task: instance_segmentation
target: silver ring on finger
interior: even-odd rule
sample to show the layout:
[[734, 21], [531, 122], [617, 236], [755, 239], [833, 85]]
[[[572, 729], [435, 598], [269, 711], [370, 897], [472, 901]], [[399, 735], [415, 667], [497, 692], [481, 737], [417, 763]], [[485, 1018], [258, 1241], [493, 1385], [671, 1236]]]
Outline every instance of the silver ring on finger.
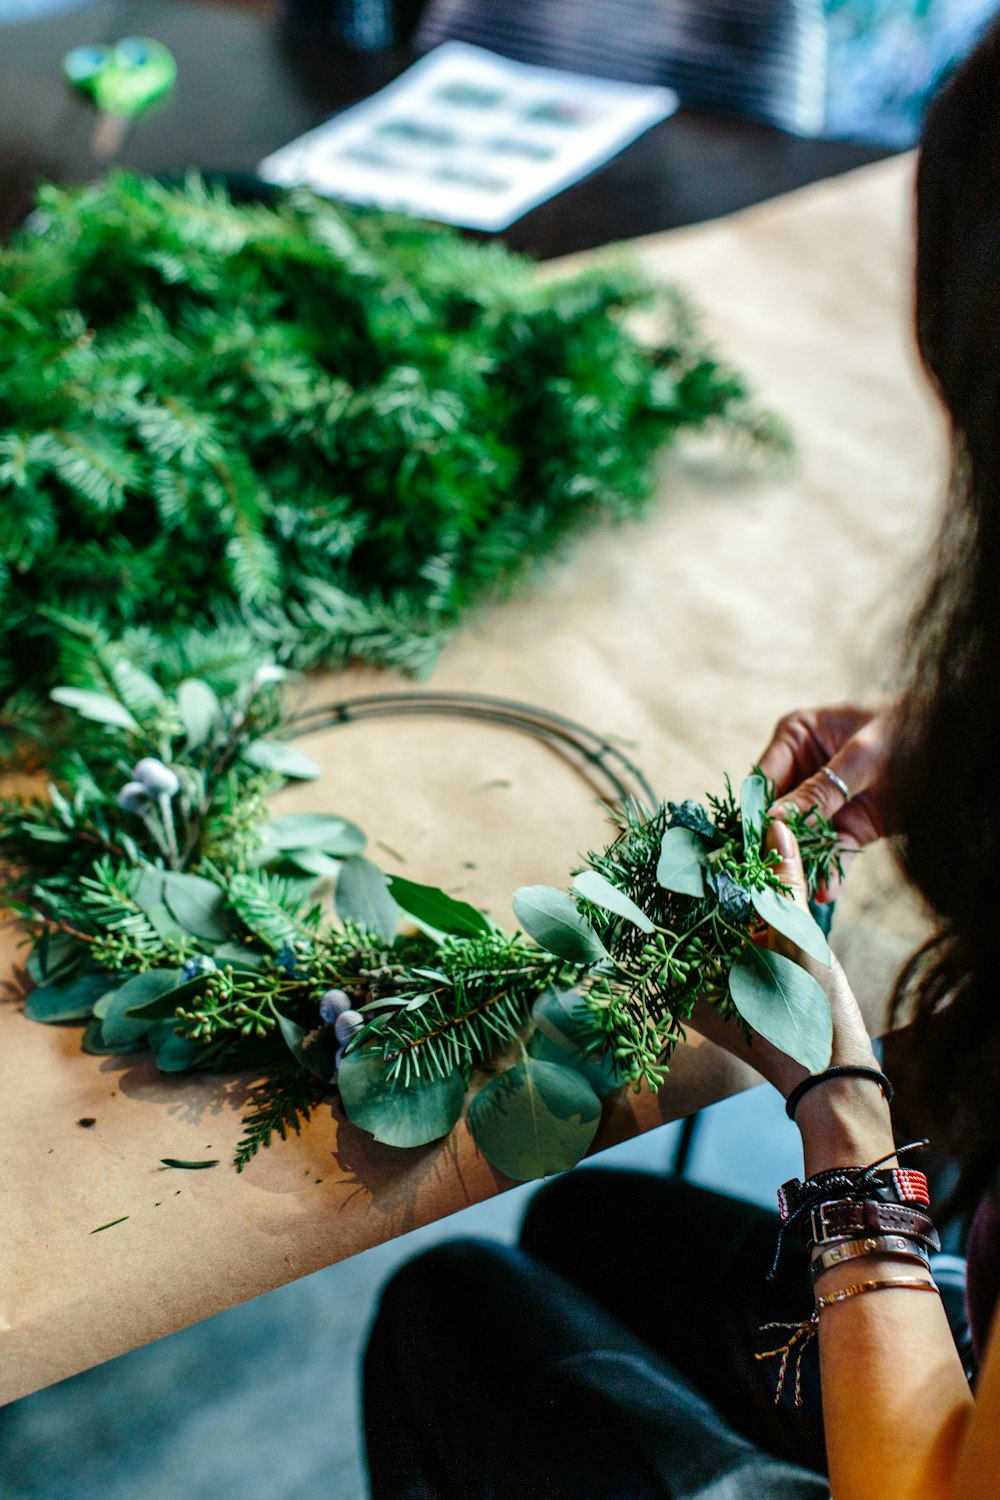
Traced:
[[831, 782], [847, 801], [851, 800], [852, 795], [849, 788], [843, 779], [828, 766], [824, 765], [821, 769], [822, 774]]

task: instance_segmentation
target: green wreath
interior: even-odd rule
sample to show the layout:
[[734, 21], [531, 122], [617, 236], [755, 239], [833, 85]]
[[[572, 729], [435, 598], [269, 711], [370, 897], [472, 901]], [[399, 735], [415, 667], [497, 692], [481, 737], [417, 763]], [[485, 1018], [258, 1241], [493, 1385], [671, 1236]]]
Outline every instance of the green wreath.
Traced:
[[[823, 989], [804, 969], [754, 942], [767, 922], [823, 963], [831, 961], [823, 932], [789, 897], [762, 842], [770, 790], [759, 773], [700, 803], [650, 805], [631, 798], [614, 811], [618, 832], [607, 848], [589, 855], [568, 892], [531, 885], [514, 894], [515, 933], [442, 890], [383, 874], [365, 853], [364, 832], [343, 818], [320, 812], [271, 818], [267, 798], [289, 778], [311, 778], [319, 769], [293, 744], [283, 669], [257, 665], [228, 697], [192, 676], [169, 694], [119, 652], [103, 656], [106, 689], [58, 688], [52, 697], [79, 716], [72, 749], [61, 751], [47, 800], [9, 800], [0, 807], [0, 855], [6, 870], [2, 901], [23, 919], [32, 938], [25, 1014], [42, 1023], [85, 1021], [83, 1049], [113, 1056], [149, 1047], [163, 1072], [251, 1070], [258, 1080], [235, 1161], [240, 1170], [276, 1133], [283, 1138], [335, 1090], [352, 1122], [391, 1146], [416, 1147], [447, 1134], [467, 1108], [472, 1136], [491, 1162], [514, 1179], [538, 1177], [574, 1165], [595, 1138], [604, 1095], [621, 1086], [656, 1088], [697, 1001], [704, 1000], [817, 1071], [830, 1059], [831, 1017]], [[837, 860], [835, 830], [815, 816], [794, 821], [810, 887], [825, 877]], [[320, 899], [332, 883], [334, 912]]]

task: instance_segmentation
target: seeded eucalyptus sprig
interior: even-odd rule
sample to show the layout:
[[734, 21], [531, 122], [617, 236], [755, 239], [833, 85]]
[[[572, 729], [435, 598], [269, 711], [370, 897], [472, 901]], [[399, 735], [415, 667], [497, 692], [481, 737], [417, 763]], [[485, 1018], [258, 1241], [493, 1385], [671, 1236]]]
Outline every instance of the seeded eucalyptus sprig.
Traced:
[[[514, 1178], [539, 1176], [572, 1165], [592, 1143], [605, 1094], [624, 1083], [658, 1085], [694, 1005], [702, 999], [769, 1037], [811, 1067], [823, 1065], [829, 1052], [830, 1014], [820, 987], [799, 967], [755, 945], [766, 921], [824, 962], [829, 952], [816, 924], [789, 900], [762, 840], [770, 791], [758, 773], [746, 778], [737, 807], [730, 790], [702, 805], [627, 806], [617, 838], [573, 878], [573, 894], [538, 885], [517, 892], [514, 908], [525, 934], [506, 932], [481, 911], [439, 889], [383, 873], [365, 854], [365, 834], [354, 824], [323, 811], [270, 817], [267, 797], [289, 775], [307, 779], [318, 769], [283, 737], [289, 713], [281, 671], [251, 661], [229, 695], [220, 697], [202, 679], [187, 676], [172, 693], [107, 649], [98, 667], [107, 689], [56, 689], [57, 700], [78, 715], [73, 747], [62, 755], [46, 801], [9, 801], [0, 808], [3, 902], [21, 916], [34, 940], [26, 1014], [39, 1022], [85, 1021], [84, 1050], [114, 1055], [150, 1048], [161, 1071], [249, 1069], [258, 1080], [235, 1161], [241, 1169], [275, 1134], [285, 1138], [335, 1088], [350, 1119], [389, 1145], [418, 1146], [446, 1134], [467, 1110], [472, 1135], [493, 1163]], [[811, 883], [828, 873], [837, 856], [834, 830], [814, 817], [795, 823]]]
[[[820, 925], [792, 902], [777, 873], [778, 855], [761, 847], [773, 790], [757, 771], [743, 782], [738, 807], [728, 783], [722, 797], [709, 796], [707, 808], [693, 802], [662, 805], [652, 816], [634, 805], [625, 809], [625, 828], [611, 847], [588, 856], [588, 867], [573, 879], [574, 897], [545, 887], [523, 888], [514, 899], [521, 925], [549, 950], [576, 959], [592, 1019], [625, 1082], [656, 1087], [663, 1081], [671, 1055], [696, 1005], [702, 1001], [754, 1028], [811, 1068], [826, 1066], [831, 1042], [830, 1011], [821, 987], [802, 968], [756, 944], [766, 923], [784, 933], [820, 962], [829, 963], [829, 949]], [[837, 834], [823, 818], [794, 814], [791, 829], [801, 841], [806, 878], [811, 890], [837, 865]]]

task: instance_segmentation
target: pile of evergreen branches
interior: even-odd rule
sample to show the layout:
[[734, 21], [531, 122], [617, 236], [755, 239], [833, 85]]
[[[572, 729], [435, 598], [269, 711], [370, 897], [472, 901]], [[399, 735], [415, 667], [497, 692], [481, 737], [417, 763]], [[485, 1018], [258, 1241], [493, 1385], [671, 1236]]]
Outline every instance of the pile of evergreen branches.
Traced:
[[[240, 205], [194, 176], [181, 188], [117, 172], [94, 186], [43, 190], [30, 223], [0, 255], [0, 598], [0, 727], [28, 723], [40, 692], [71, 673], [65, 641], [122, 639], [136, 665], [164, 673], [195, 655], [215, 672], [261, 650], [303, 668], [355, 658], [419, 671], [471, 604], [508, 585], [576, 528], [597, 517], [636, 514], [652, 493], [654, 454], [682, 432], [715, 427], [771, 449], [784, 441], [776, 423], [750, 403], [743, 380], [707, 350], [677, 292], [650, 289], [628, 270], [601, 269], [550, 281], [498, 244], [474, 245], [453, 231], [345, 208], [303, 193]], [[656, 341], [641, 341], [627, 315], [641, 306]]]
[[[100, 688], [57, 687], [54, 698], [79, 716], [72, 748], [60, 750], [47, 798], [0, 805], [0, 904], [20, 915], [33, 939], [25, 1013], [40, 1022], [85, 1021], [84, 1049], [114, 1055], [150, 1047], [161, 1071], [250, 1069], [259, 1081], [235, 1161], [241, 1168], [276, 1133], [284, 1137], [335, 1087], [351, 1120], [391, 1146], [416, 1146], [443, 1136], [458, 1122], [484, 1065], [493, 1075], [468, 1102], [468, 1125], [487, 1158], [513, 1178], [540, 1176], [575, 1164], [594, 1140], [604, 1095], [623, 1084], [656, 1087], [698, 1001], [760, 1032], [813, 1070], [827, 1066], [833, 1033], [829, 1005], [818, 981], [792, 961], [757, 945], [767, 923], [822, 962], [831, 961], [825, 938], [809, 914], [792, 903], [762, 842], [770, 790], [759, 773], [746, 777], [739, 796], [624, 810], [618, 837], [574, 877], [572, 894], [542, 885], [519, 889], [513, 907], [523, 932], [508, 933], [479, 910], [442, 890], [383, 873], [365, 854], [365, 834], [344, 819], [322, 812], [271, 817], [267, 797], [289, 777], [311, 777], [319, 769], [289, 742], [280, 667], [251, 668], [228, 697], [192, 676], [171, 693], [114, 650], [100, 656]], [[824, 878], [836, 858], [836, 834], [822, 819], [795, 821], [809, 882]]]

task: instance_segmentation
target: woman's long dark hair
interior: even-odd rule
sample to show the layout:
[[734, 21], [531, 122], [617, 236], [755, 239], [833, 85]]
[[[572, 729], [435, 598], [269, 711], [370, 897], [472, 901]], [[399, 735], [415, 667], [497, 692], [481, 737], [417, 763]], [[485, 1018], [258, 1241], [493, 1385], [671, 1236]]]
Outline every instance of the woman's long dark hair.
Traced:
[[918, 178], [917, 330], [923, 359], [951, 419], [954, 447], [953, 485], [934, 576], [909, 633], [908, 688], [901, 699], [888, 776], [903, 868], [937, 916], [937, 934], [905, 968], [896, 1002], [913, 1001], [924, 1024], [917, 1032], [921, 1073], [945, 1144], [961, 1170], [959, 1197], [967, 1202], [995, 1180], [1000, 1166], [1000, 29], [997, 22], [934, 103], [925, 123]]

